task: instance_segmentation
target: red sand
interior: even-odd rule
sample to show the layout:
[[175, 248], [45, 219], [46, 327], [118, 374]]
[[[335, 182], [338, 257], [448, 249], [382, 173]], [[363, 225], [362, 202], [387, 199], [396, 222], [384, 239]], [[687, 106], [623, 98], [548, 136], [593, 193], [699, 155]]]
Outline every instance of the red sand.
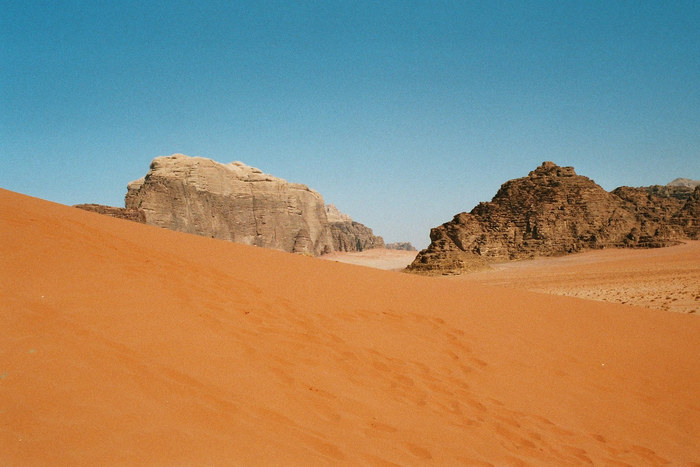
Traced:
[[694, 316], [449, 280], [369, 269], [196, 237], [111, 218], [0, 190], [0, 297], [0, 465], [207, 464], [346, 465], [523, 465], [644, 465], [700, 463], [700, 401], [700, 320]]

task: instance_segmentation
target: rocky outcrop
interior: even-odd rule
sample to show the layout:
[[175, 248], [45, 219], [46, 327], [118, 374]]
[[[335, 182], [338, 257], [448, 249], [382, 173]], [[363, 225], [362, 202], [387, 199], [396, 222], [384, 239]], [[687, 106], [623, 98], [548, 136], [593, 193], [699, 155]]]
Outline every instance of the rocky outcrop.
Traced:
[[329, 223], [350, 223], [354, 220], [348, 215], [341, 212], [336, 206], [332, 204], [325, 205], [326, 216]]
[[375, 248], [384, 248], [384, 241], [382, 237], [374, 235], [372, 229], [358, 222], [351, 221], [349, 222], [333, 222], [329, 223], [335, 251], [342, 251], [347, 252], [362, 251]]
[[544, 256], [559, 255], [583, 250], [610, 247], [654, 247], [675, 244], [697, 225], [697, 217], [693, 218], [694, 203], [690, 203], [681, 216], [682, 202], [672, 197], [663, 198], [649, 193], [643, 189], [623, 187], [610, 194], [587, 177], [577, 175], [572, 167], [560, 167], [551, 162], [546, 162], [525, 177], [506, 182], [490, 202], [480, 203], [469, 213], [464, 212], [455, 216], [453, 220], [431, 230], [429, 247], [419, 253], [408, 270], [427, 273], [457, 273], [485, 267], [488, 263]]
[[239, 162], [221, 164], [209, 159], [176, 154], [154, 159], [146, 176], [129, 184], [125, 202], [128, 210], [137, 210], [143, 214], [146, 223], [174, 230], [215, 238], [291, 252], [318, 255], [335, 251], [360, 251], [384, 246], [383, 238], [374, 235], [371, 229], [355, 221], [332, 205], [325, 205], [321, 195], [307, 186], [286, 181]]
[[410, 251], [416, 251], [416, 248], [409, 242], [396, 242], [392, 243], [386, 244], [386, 248], [389, 249], [395, 250]]
[[134, 209], [114, 207], [97, 204], [80, 204], [73, 206], [83, 210], [94, 212], [116, 218], [142, 223], [146, 223], [145, 213], [139, 209]]
[[653, 187], [644, 187], [636, 188], [624, 186], [610, 192], [623, 200], [625, 208], [633, 213], [638, 224], [632, 228], [629, 238], [638, 242], [642, 242], [642, 246], [664, 246], [671, 240], [685, 237], [684, 231], [672, 222], [673, 216], [678, 213], [685, 203], [675, 195], [673, 191], [667, 191], [649, 190]]
[[695, 181], [686, 179], [677, 179], [666, 185], [656, 185], [638, 188], [645, 191], [650, 194], [663, 198], [673, 198], [684, 201], [692, 196], [694, 188], [699, 185], [694, 185]]
[[143, 210], [148, 224], [188, 233], [291, 252], [317, 255], [333, 251], [333, 242], [322, 195], [304, 185], [285, 181], [239, 162], [221, 164], [209, 159], [177, 154], [154, 159], [146, 176], [129, 184], [125, 202], [127, 208]]
[[672, 218], [672, 223], [678, 226], [685, 234], [689, 238], [695, 240], [700, 240], [700, 185], [698, 185], [681, 209]]
[[341, 212], [334, 205], [330, 204], [326, 206], [326, 214], [330, 227], [334, 250], [347, 252], [360, 251], [375, 248], [384, 248], [384, 241], [382, 237], [374, 235], [372, 229], [358, 222], [356, 222], [348, 215]]

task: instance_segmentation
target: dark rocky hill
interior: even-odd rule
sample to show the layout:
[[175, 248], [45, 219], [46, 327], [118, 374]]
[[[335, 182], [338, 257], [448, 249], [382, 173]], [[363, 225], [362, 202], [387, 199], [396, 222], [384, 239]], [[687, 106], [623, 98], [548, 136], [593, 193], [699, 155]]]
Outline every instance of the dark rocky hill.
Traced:
[[469, 213], [464, 212], [457, 215], [450, 221], [430, 231], [431, 244], [421, 252], [409, 267], [410, 271], [426, 273], [458, 273], [483, 267], [489, 263], [545, 256], [561, 255], [588, 249], [612, 247], [658, 247], [676, 244], [683, 239], [698, 237], [698, 189], [685, 201], [672, 195], [672, 191], [656, 194], [647, 188], [621, 187], [609, 193], [587, 177], [576, 174], [573, 167], [560, 167], [551, 162], [545, 162], [526, 177], [511, 180], [503, 184], [491, 202], [480, 203]]

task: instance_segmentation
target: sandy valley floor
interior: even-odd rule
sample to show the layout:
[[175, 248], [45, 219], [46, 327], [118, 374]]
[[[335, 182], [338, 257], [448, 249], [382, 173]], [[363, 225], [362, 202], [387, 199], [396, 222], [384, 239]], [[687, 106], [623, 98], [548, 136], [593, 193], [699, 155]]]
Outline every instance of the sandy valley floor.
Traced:
[[612, 249], [588, 252], [562, 257], [531, 260], [494, 265], [493, 269], [462, 276], [459, 278], [478, 283], [520, 288], [540, 292], [634, 305], [657, 309], [688, 313], [700, 313], [700, 241], [690, 241], [685, 244], [666, 248], [640, 250]]
[[414, 251], [404, 251], [384, 249], [372, 249], [359, 252], [338, 252], [321, 256], [320, 259], [329, 260], [344, 263], [364, 266], [386, 270], [395, 270], [399, 271], [405, 269], [415, 258], [418, 252]]
[[[544, 258], [497, 264], [485, 271], [448, 277], [477, 283], [518, 288], [539, 292], [633, 305], [656, 309], [687, 313], [700, 313], [700, 241], [689, 241], [684, 244], [667, 248], [634, 250], [630, 249], [612, 249], [586, 252], [562, 257]], [[401, 270], [415, 258], [416, 252], [408, 252], [377, 249], [356, 253], [336, 253], [321, 258], [382, 269]]]

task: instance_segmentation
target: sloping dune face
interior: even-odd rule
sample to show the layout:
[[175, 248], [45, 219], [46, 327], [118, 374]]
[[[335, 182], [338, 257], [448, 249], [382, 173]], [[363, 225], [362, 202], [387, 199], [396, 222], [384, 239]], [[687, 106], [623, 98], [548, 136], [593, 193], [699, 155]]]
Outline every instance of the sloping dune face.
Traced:
[[621, 464], [640, 465], [699, 462], [700, 410], [696, 389], [700, 386], [700, 320], [693, 316], [374, 270], [208, 239], [106, 217], [0, 190], [0, 295], [0, 465], [90, 465], [121, 464], [358, 465]]

